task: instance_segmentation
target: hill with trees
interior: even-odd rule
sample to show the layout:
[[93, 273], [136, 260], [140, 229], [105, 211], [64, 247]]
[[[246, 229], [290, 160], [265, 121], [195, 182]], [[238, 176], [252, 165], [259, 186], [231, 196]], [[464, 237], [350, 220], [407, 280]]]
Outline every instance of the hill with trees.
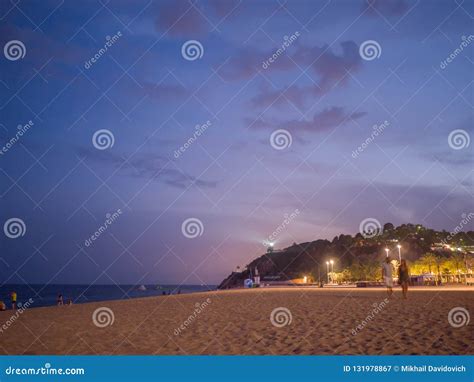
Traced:
[[421, 225], [405, 224], [395, 227], [391, 223], [387, 223], [378, 232], [358, 233], [354, 236], [341, 234], [332, 240], [317, 240], [298, 244], [279, 250], [269, 248], [268, 252], [257, 258], [238, 271], [232, 273], [220, 284], [219, 289], [242, 287], [245, 279], [253, 277], [256, 267], [262, 280], [276, 280], [280, 281], [300, 279], [306, 276], [308, 281], [317, 283], [327, 281], [327, 262], [332, 260], [334, 272], [330, 274], [334, 282], [376, 281], [381, 277], [380, 265], [386, 256], [386, 248], [396, 267], [399, 257], [398, 246], [400, 246], [401, 257], [407, 260], [412, 274], [431, 273], [437, 275], [451, 276], [454, 281], [461, 274], [470, 272], [474, 266], [473, 256], [474, 250], [474, 231], [462, 232], [435, 231]]

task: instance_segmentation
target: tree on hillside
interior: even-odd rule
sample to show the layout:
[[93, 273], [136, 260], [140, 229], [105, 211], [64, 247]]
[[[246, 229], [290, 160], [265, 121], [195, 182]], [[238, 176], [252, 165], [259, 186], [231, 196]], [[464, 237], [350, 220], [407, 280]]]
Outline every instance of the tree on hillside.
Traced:
[[428, 273], [434, 273], [432, 272], [436, 264], [436, 256], [432, 253], [426, 253], [419, 259], [422, 265], [426, 266], [428, 269]]

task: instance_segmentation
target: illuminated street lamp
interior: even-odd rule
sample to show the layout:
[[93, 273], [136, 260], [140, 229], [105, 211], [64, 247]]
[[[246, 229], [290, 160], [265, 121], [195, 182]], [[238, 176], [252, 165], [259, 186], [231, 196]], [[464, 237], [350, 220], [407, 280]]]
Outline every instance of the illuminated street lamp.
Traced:
[[326, 261], [327, 269], [327, 282], [329, 285], [329, 261]]
[[399, 254], [399, 260], [401, 264], [401, 246], [399, 243], [397, 246]]
[[334, 283], [334, 272], [333, 268], [334, 262], [333, 260], [330, 260], [331, 268], [331, 283]]

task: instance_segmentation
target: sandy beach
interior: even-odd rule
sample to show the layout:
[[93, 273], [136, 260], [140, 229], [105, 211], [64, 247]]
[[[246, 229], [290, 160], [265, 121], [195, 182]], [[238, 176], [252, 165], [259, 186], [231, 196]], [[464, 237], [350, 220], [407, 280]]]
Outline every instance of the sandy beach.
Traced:
[[[402, 300], [400, 290], [396, 288], [394, 297], [387, 303], [384, 289], [344, 288], [339, 289], [299, 288], [294, 287], [223, 291], [143, 298], [124, 301], [110, 301], [59, 307], [28, 308], [12, 320], [12, 311], [0, 312], [0, 324], [8, 323], [0, 333], [0, 354], [271, 354], [433, 354], [474, 354], [474, 339], [473, 320], [466, 326], [466, 317], [461, 308], [474, 315], [474, 288], [411, 288], [408, 300]], [[449, 312], [455, 307], [455, 317], [448, 318]]]

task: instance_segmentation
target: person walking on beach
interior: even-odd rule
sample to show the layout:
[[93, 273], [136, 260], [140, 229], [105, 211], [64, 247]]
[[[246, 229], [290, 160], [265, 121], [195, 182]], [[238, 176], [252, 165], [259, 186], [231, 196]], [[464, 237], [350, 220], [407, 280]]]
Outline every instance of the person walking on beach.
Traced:
[[410, 279], [409, 274], [409, 270], [405, 259], [403, 259], [398, 269], [398, 276], [399, 282], [402, 288], [403, 298], [407, 300], [407, 294], [409, 279]]
[[11, 295], [11, 300], [12, 310], [16, 310], [17, 304], [17, 293], [14, 291], [12, 291], [10, 297]]
[[382, 277], [387, 288], [387, 293], [389, 297], [391, 297], [393, 293], [392, 287], [393, 287], [392, 266], [390, 259], [391, 258], [387, 256], [384, 263], [382, 265]]
[[64, 302], [62, 294], [58, 294], [57, 301], [57, 305], [60, 306], [64, 305]]

